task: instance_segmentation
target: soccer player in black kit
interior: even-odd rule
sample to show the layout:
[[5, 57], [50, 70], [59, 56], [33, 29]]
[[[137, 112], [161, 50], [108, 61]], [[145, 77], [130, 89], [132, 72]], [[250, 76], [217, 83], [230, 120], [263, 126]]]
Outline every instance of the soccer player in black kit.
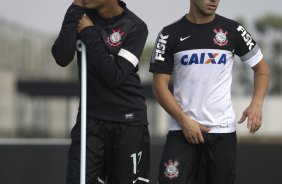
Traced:
[[[244, 112], [239, 122], [244, 122], [247, 118], [247, 126], [252, 134], [260, 128], [262, 121], [262, 108], [265, 95], [268, 87], [270, 72], [258, 45], [245, 28], [235, 21], [223, 17], [215, 13], [220, 0], [190, 0], [190, 12], [174, 23], [163, 28], [157, 39], [150, 66], [150, 70], [153, 74], [153, 90], [156, 98], [162, 106], [171, 116], [170, 125], [159, 168], [159, 184], [234, 184], [235, 180], [236, 146], [236, 123], [235, 116], [232, 106], [231, 95], [232, 69], [235, 55], [239, 56], [242, 62], [254, 70], [254, 86], [253, 97], [250, 104]], [[173, 84], [173, 93], [168, 88], [170, 79]]]
[[[87, 184], [101, 184], [105, 183], [112, 184], [142, 184], [149, 183], [150, 143], [149, 137], [147, 115], [147, 110], [138, 71], [138, 63], [146, 41], [148, 33], [147, 27], [145, 23], [126, 7], [124, 2], [117, 0], [74, 0], [73, 4], [69, 7], [65, 15], [61, 30], [52, 48], [52, 53], [57, 63], [61, 66], [66, 66], [72, 61], [76, 51], [76, 44], [77, 40], [81, 40], [85, 43], [87, 50], [87, 115], [86, 180]], [[78, 116], [77, 121], [71, 132], [71, 143], [68, 154], [67, 179], [67, 184], [78, 184], [80, 176], [80, 120], [78, 111]], [[80, 69], [80, 53], [77, 51], [78, 66]]]

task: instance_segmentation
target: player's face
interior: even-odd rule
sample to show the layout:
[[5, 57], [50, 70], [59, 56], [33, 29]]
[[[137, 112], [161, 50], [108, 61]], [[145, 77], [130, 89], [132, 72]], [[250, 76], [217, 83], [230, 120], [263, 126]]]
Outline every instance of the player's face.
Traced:
[[220, 0], [191, 0], [191, 8], [195, 11], [196, 11], [201, 14], [205, 16], [209, 16], [215, 14], [215, 10], [216, 11]]
[[107, 4], [111, 3], [113, 1], [111, 0], [83, 0], [83, 1], [85, 8], [92, 9], [96, 9], [100, 7], [107, 6]]

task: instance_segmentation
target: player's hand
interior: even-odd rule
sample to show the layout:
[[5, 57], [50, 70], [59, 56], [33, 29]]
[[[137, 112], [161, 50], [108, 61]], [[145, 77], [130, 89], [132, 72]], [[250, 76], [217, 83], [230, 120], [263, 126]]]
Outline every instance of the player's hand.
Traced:
[[254, 133], [258, 131], [261, 126], [262, 122], [262, 107], [258, 105], [251, 104], [250, 106], [246, 108], [246, 109], [243, 113], [241, 117], [241, 118], [238, 123], [243, 123], [246, 119], [247, 117], [247, 128], [249, 129], [250, 133], [254, 134]]
[[81, 7], [85, 7], [84, 6], [83, 0], [74, 0], [73, 3], [73, 4]]
[[183, 124], [183, 133], [186, 139], [189, 143], [194, 144], [205, 143], [204, 139], [202, 135], [202, 132], [208, 132], [209, 130], [210, 129], [206, 127], [191, 119], [190, 119], [184, 123]]
[[77, 32], [79, 33], [85, 28], [90, 26], [94, 26], [94, 24], [89, 17], [85, 14], [80, 18], [80, 20], [78, 22], [77, 28]]

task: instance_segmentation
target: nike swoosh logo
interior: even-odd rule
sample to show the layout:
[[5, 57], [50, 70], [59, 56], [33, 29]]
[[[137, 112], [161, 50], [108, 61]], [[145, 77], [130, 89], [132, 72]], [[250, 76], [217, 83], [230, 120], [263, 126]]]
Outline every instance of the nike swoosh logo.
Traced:
[[180, 36], [180, 41], [183, 41], [191, 37], [192, 36], [188, 36], [183, 38], [181, 37]]

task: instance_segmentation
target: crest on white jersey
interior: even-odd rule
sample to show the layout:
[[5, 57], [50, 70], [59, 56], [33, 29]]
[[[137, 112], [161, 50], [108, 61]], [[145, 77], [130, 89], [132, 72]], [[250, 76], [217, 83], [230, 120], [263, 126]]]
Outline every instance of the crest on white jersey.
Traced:
[[216, 34], [214, 38], [213, 39], [214, 43], [220, 46], [224, 46], [228, 44], [228, 41], [227, 36], [228, 32], [227, 31], [223, 31], [223, 29], [221, 28], [217, 29], [219, 30], [215, 29], [214, 30], [214, 31]]

